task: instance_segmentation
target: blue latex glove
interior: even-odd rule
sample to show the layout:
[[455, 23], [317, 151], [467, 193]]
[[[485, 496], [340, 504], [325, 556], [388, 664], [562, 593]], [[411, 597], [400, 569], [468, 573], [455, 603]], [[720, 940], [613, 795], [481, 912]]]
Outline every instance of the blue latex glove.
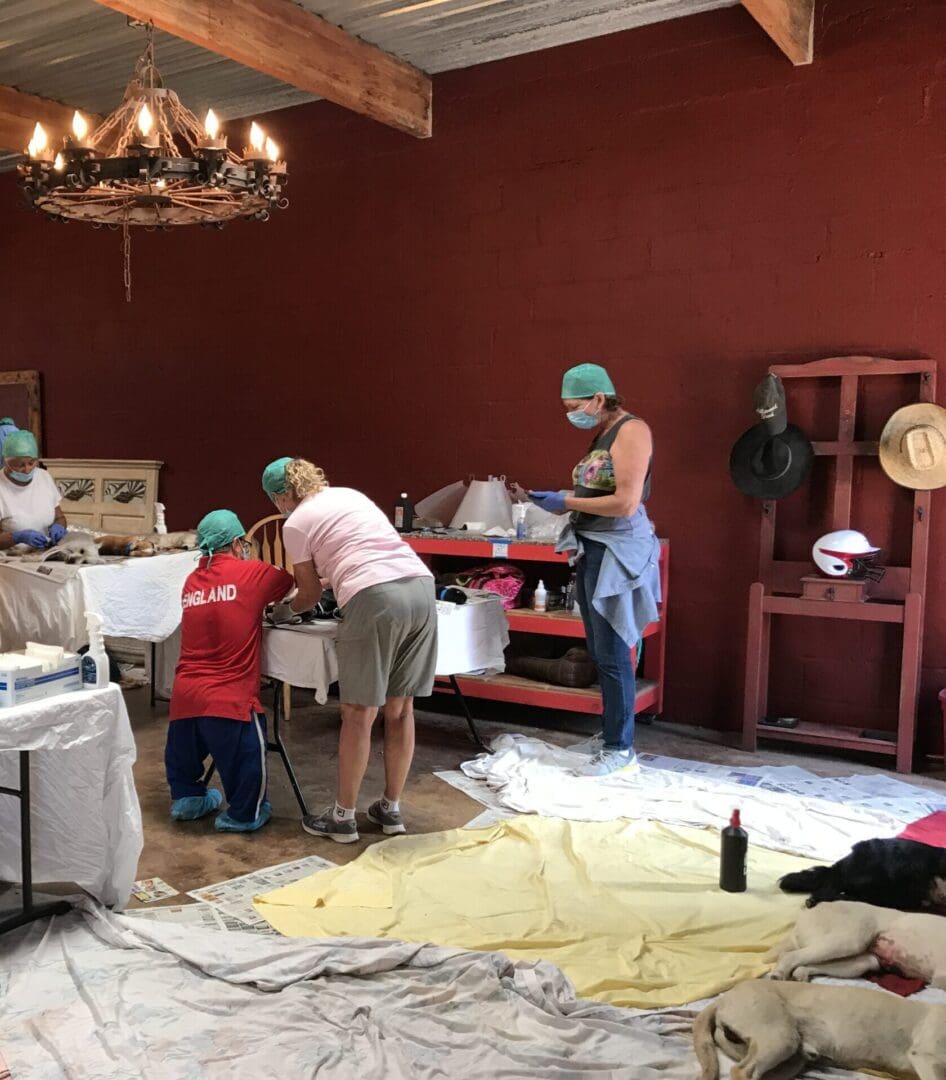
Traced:
[[66, 527], [58, 523], [53, 523], [49, 529], [49, 536], [52, 544], [58, 544], [66, 535], [67, 531]]
[[528, 493], [530, 500], [542, 509], [550, 513], [557, 514], [564, 514], [566, 511], [565, 499], [566, 497], [563, 493], [555, 491], [529, 491]]
[[49, 544], [49, 539], [46, 535], [36, 530], [26, 529], [17, 531], [12, 534], [12, 539], [14, 544], [24, 544], [36, 549], [45, 549]]

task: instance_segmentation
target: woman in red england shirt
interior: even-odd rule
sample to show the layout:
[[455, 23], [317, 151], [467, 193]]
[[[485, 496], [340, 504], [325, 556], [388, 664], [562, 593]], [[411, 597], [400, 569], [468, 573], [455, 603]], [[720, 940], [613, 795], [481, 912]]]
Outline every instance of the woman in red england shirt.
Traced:
[[172, 693], [165, 760], [172, 801], [171, 816], [176, 820], [193, 820], [213, 812], [223, 803], [220, 791], [206, 786], [204, 761], [211, 756], [220, 775], [229, 807], [214, 821], [217, 832], [244, 832], [258, 830], [271, 817], [271, 805], [266, 799], [266, 720], [259, 699], [262, 614], [267, 606], [285, 597], [293, 589], [293, 578], [286, 571], [249, 557], [251, 548], [239, 519], [230, 510], [215, 510], [204, 517], [198, 526], [198, 547], [206, 554], [185, 582], [182, 598], [182, 645]]

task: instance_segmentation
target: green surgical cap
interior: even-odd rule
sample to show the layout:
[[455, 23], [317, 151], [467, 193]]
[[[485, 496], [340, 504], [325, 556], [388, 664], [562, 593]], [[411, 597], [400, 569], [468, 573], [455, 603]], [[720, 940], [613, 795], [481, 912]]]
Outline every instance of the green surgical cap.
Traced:
[[235, 513], [227, 509], [220, 509], [209, 512], [199, 523], [197, 529], [198, 546], [201, 551], [209, 554], [227, 547], [233, 540], [245, 536], [245, 529]]
[[600, 392], [609, 395], [616, 395], [616, 390], [605, 368], [597, 364], [585, 363], [571, 368], [564, 374], [563, 379], [561, 396], [563, 400], [589, 398]]
[[287, 489], [286, 476], [286, 466], [294, 459], [290, 457], [282, 457], [270, 463], [265, 469], [262, 475], [262, 487], [265, 493], [270, 496], [285, 493]]
[[19, 429], [9, 434], [3, 442], [3, 455], [5, 459], [28, 458], [35, 459], [39, 457], [38, 449], [35, 437], [30, 430]]

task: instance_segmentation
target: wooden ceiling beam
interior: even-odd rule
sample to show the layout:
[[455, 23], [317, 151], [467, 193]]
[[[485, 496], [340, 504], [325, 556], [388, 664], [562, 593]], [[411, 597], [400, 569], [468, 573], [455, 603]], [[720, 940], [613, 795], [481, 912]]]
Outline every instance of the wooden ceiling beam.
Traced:
[[288, 0], [96, 0], [100, 4], [140, 21], [151, 21], [158, 28], [226, 58], [422, 139], [431, 136], [431, 83], [429, 77], [412, 66], [355, 37]]
[[[75, 107], [41, 97], [25, 93], [8, 86], [0, 85], [0, 147], [14, 151], [24, 151], [30, 140], [36, 122], [40, 122], [47, 131], [51, 147], [58, 145], [58, 137], [70, 131]], [[100, 124], [100, 117], [80, 109], [92, 128]]]
[[742, 0], [742, 4], [795, 66], [812, 64], [814, 56], [814, 26], [815, 0]]

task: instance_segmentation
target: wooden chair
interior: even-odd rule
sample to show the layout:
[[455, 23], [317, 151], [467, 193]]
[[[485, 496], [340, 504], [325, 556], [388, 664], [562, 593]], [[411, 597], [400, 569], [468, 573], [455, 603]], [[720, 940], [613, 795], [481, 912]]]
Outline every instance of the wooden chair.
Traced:
[[282, 529], [283, 515], [275, 514], [263, 518], [253, 524], [246, 534], [246, 539], [254, 542], [258, 545], [261, 560], [267, 563], [292, 572], [292, 564], [289, 560], [282, 541]]
[[[254, 523], [246, 533], [246, 539], [255, 543], [259, 550], [259, 556], [262, 561], [281, 568], [292, 574], [292, 564], [284, 547], [282, 539], [282, 529], [283, 515], [275, 514], [263, 518]], [[291, 712], [291, 687], [287, 684], [283, 684], [283, 717], [288, 720]]]

